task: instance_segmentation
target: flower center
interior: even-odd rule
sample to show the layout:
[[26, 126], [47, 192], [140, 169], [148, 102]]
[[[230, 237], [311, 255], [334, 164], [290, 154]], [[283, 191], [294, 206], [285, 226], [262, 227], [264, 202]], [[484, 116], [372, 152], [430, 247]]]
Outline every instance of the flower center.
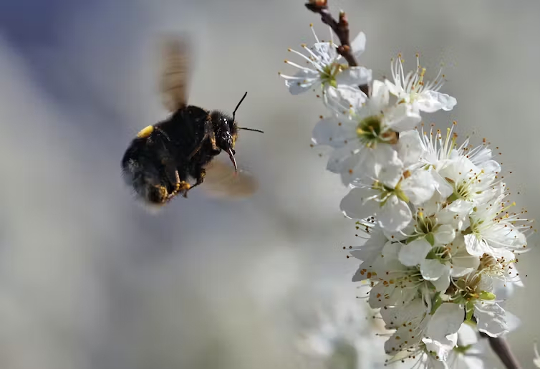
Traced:
[[322, 71], [318, 72], [320, 73], [320, 78], [323, 84], [328, 84], [334, 87], [337, 87], [336, 75], [337, 76], [344, 68], [345, 70], [345, 66], [339, 63], [334, 62], [323, 67]]
[[364, 142], [369, 148], [379, 142], [384, 142], [381, 136], [382, 128], [382, 120], [380, 115], [374, 115], [363, 118], [359, 123], [356, 129], [357, 135], [361, 142]]
[[401, 181], [397, 184], [395, 188], [391, 188], [386, 186], [379, 181], [375, 181], [372, 186], [372, 189], [375, 190], [380, 191], [379, 200], [380, 198], [380, 206], [382, 207], [390, 197], [394, 195], [398, 197], [401, 201], [409, 202], [409, 200], [401, 188]]

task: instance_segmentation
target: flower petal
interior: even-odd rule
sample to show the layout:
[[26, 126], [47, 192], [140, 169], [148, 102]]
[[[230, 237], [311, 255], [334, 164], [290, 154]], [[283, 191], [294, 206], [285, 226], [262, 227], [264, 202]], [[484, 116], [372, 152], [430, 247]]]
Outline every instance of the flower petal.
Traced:
[[391, 94], [398, 97], [403, 93], [403, 88], [399, 85], [395, 84], [390, 81], [386, 79], [385, 80], [384, 82], [390, 94]]
[[346, 116], [350, 116], [354, 110], [353, 108], [362, 106], [367, 99], [367, 95], [356, 86], [348, 86], [343, 84], [336, 87], [329, 85], [325, 85], [323, 92], [323, 101], [331, 110], [338, 114], [341, 114]]
[[294, 79], [286, 79], [285, 83], [289, 90], [292, 95], [297, 95], [305, 92], [311, 89], [315, 85], [321, 83], [318, 72], [310, 70], [301, 70], [296, 74]]
[[463, 307], [458, 304], [450, 303], [444, 303], [437, 308], [430, 321], [426, 332], [426, 336], [445, 345], [448, 344], [453, 346], [453, 342], [446, 337], [458, 332], [465, 318], [465, 313]]
[[438, 259], [424, 259], [421, 263], [421, 273], [425, 280], [431, 280], [429, 281], [438, 280], [443, 275], [447, 266], [439, 261]]
[[337, 148], [345, 146], [348, 142], [356, 139], [355, 125], [347, 119], [338, 119], [334, 117], [326, 118], [319, 121], [315, 126], [312, 133], [312, 143], [319, 145], [326, 145]]
[[362, 173], [364, 178], [365, 177], [378, 180], [385, 185], [391, 188], [395, 187], [401, 178], [403, 165], [396, 151], [388, 144], [380, 144], [373, 148], [365, 148], [362, 152], [358, 165], [354, 172]]
[[403, 191], [414, 205], [420, 205], [425, 202], [429, 200], [433, 195], [436, 187], [436, 183], [432, 177], [431, 172], [423, 170], [418, 170], [413, 172], [413, 174], [402, 182], [401, 188]]
[[445, 199], [449, 197], [453, 193], [453, 189], [451, 185], [437, 172], [433, 170], [431, 172], [435, 182], [436, 182], [436, 188], [437, 192], [441, 195], [441, 197]]
[[[356, 164], [358, 160], [358, 150], [356, 150], [357, 143], [352, 142], [343, 147], [338, 148], [332, 151], [330, 155], [328, 160], [326, 169], [334, 173], [339, 173], [345, 170], [352, 169]], [[351, 166], [351, 162], [347, 160], [352, 157], [356, 157], [356, 160], [354, 160], [354, 165]]]
[[351, 44], [352, 53], [355, 58], [359, 58], [362, 53], [364, 52], [366, 43], [366, 37], [364, 33], [360, 32], [354, 39]]
[[404, 167], [407, 167], [418, 162], [424, 151], [421, 139], [419, 133], [415, 130], [400, 133], [399, 140], [397, 146], [397, 150], [399, 154], [399, 157], [403, 163]]
[[395, 131], [399, 132], [406, 131], [414, 129], [417, 124], [421, 122], [421, 117], [418, 112], [419, 111], [413, 109], [409, 104], [400, 104], [393, 108], [389, 110], [386, 116], [386, 124]]
[[483, 332], [492, 337], [496, 337], [500, 336], [508, 331], [505, 318], [505, 310], [496, 303], [491, 303], [479, 301], [475, 305], [475, 310], [474, 315], [477, 321], [477, 327], [480, 332]]
[[485, 253], [492, 254], [491, 249], [483, 239], [479, 239], [475, 234], [469, 234], [464, 236], [465, 245], [468, 253], [474, 256], [481, 256]]
[[432, 248], [432, 247], [424, 238], [420, 238], [407, 244], [404, 244], [401, 249], [399, 255], [399, 259], [402, 264], [406, 266], [415, 266], [421, 263]]
[[424, 111], [428, 113], [432, 113], [437, 111], [441, 109], [446, 111], [450, 111], [457, 104], [457, 100], [453, 97], [446, 94], [435, 91], [429, 90], [420, 94], [419, 99], [415, 103], [419, 110]]
[[412, 218], [412, 214], [408, 204], [398, 198], [394, 195], [391, 195], [377, 213], [377, 219], [379, 224], [385, 231], [392, 232], [397, 232], [405, 228], [410, 222]]
[[441, 263], [442, 267], [443, 265], [442, 274], [438, 279], [430, 281], [438, 292], [445, 292], [448, 288], [450, 284], [450, 267], [448, 264], [442, 265]]
[[318, 42], [313, 45], [312, 50], [314, 54], [318, 57], [318, 62], [322, 64], [329, 64], [335, 61], [335, 59], [339, 57], [339, 55], [337, 52], [336, 46], [334, 43], [326, 42]]
[[389, 93], [388, 89], [384, 83], [380, 81], [376, 80], [373, 81], [371, 97], [370, 98], [370, 105], [373, 111], [378, 113], [386, 108], [388, 104], [389, 100]]
[[342, 85], [357, 86], [367, 84], [372, 78], [372, 70], [368, 69], [364, 67], [354, 66], [356, 67], [350, 67], [344, 70], [336, 76], [336, 81], [338, 85]]
[[373, 215], [378, 207], [378, 203], [374, 201], [370, 201], [371, 197], [377, 194], [377, 192], [370, 189], [362, 188], [353, 188], [342, 200], [340, 206], [341, 210], [347, 217], [355, 219], [364, 219]]
[[444, 225], [440, 225], [434, 233], [435, 243], [441, 245], [445, 245], [451, 243], [454, 239], [456, 235], [456, 234], [455, 230], [453, 226], [448, 224], [442, 224]]

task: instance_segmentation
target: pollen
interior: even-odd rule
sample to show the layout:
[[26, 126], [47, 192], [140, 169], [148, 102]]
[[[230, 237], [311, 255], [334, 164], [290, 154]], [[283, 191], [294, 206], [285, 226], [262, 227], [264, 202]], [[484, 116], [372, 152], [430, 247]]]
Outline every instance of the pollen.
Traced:
[[138, 138], [145, 138], [151, 135], [154, 129], [154, 128], [151, 124], [140, 131], [139, 132], [137, 135]]

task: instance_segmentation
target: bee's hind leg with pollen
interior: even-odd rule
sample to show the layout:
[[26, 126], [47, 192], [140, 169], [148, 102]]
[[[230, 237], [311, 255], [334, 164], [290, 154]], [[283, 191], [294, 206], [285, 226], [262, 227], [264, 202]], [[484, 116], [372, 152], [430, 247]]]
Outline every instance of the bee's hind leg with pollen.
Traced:
[[187, 192], [192, 189], [196, 187], [204, 182], [204, 178], [206, 174], [206, 172], [205, 168], [201, 167], [199, 169], [198, 167], [194, 176], [196, 179], [196, 183], [185, 191], [184, 196], [185, 197], [187, 197]]
[[188, 182], [180, 180], [180, 177], [177, 169], [172, 172], [175, 174], [170, 173], [173, 171], [168, 172], [168, 179], [173, 183], [174, 187], [173, 191], [169, 194], [168, 198], [171, 199], [179, 193], [184, 192], [184, 196], [185, 198], [185, 194], [191, 187], [191, 186]]

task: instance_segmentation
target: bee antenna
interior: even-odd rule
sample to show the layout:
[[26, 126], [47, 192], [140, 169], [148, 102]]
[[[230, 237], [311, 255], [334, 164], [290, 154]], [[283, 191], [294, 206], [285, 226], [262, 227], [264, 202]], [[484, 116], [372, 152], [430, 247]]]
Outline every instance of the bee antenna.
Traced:
[[235, 121], [235, 114], [241, 104], [247, 95], [247, 91], [243, 96], [239, 103], [237, 105], [233, 112], [233, 121]]
[[264, 133], [262, 130], [255, 129], [243, 127], [237, 127], [238, 130], [244, 130], [257, 132]]

